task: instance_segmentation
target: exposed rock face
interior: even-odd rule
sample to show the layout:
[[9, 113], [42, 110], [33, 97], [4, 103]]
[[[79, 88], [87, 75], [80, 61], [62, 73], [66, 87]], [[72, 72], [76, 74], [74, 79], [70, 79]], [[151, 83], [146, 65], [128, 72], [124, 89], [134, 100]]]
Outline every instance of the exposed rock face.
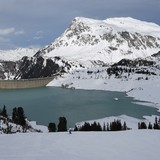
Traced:
[[46, 47], [38, 51], [35, 56], [45, 56], [49, 57], [60, 56], [64, 56], [71, 60], [71, 59], [75, 58], [79, 59], [83, 61], [102, 61], [105, 63], [114, 63], [120, 60], [125, 58], [130, 59], [137, 58], [142, 57], [140, 58], [145, 58], [160, 50], [160, 26], [150, 23], [144, 22], [130, 18], [118, 18], [108, 19], [103, 21], [77, 17], [73, 20], [71, 24], [61, 36], [52, 43]]
[[12, 79], [12, 78], [15, 74], [16, 70], [16, 66], [17, 66], [16, 62], [5, 61], [1, 61], [3, 62], [0, 62], [0, 79]]
[[34, 58], [23, 57], [21, 62], [19, 64], [19, 69], [15, 77], [15, 79], [19, 79], [19, 78], [23, 79], [34, 78], [46, 77], [50, 77], [54, 74], [58, 72], [60, 69], [59, 65], [54, 62], [50, 59], [46, 59], [46, 60], [43, 58], [42, 57]]
[[[19, 61], [13, 67], [9, 68], [9, 73], [14, 75], [13, 78], [18, 79], [36, 78], [43, 77], [48, 77], [65, 72], [71, 72], [72, 70], [95, 67], [98, 66], [110, 66], [114, 64], [117, 65], [130, 65], [135, 66], [150, 65], [153, 61], [157, 60], [160, 50], [160, 26], [152, 23], [145, 22], [130, 18], [113, 18], [105, 20], [96, 20], [78, 17], [72, 21], [71, 25], [67, 28], [63, 34], [52, 43], [36, 52], [32, 58], [24, 57]], [[7, 72], [5, 66], [1, 65], [0, 70], [0, 75], [2, 79], [6, 79]], [[150, 59], [152, 60], [145, 61], [146, 58], [152, 56], [150, 55], [154, 54]], [[141, 58], [137, 62], [136, 58]]]

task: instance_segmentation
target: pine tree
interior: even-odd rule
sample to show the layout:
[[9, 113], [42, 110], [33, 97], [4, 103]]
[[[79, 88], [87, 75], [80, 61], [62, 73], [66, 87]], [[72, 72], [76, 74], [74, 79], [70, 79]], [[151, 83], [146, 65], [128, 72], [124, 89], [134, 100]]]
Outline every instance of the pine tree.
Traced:
[[148, 127], [148, 129], [152, 129], [153, 128], [151, 122], [149, 122]]
[[141, 126], [139, 121], [138, 124], [138, 129], [141, 129]]
[[22, 126], [26, 126], [26, 122], [23, 108], [21, 107], [15, 108], [17, 107], [13, 108], [12, 116], [12, 120], [14, 124], [15, 123], [18, 124]]
[[49, 123], [48, 128], [49, 132], [56, 132], [56, 124], [54, 123]]
[[106, 131], [106, 126], [104, 122], [103, 127], [103, 131]]
[[59, 117], [58, 131], [58, 132], [62, 132], [67, 131], [67, 121], [65, 117]]
[[13, 107], [12, 115], [12, 119], [13, 123], [19, 124], [18, 123], [17, 110], [16, 106], [14, 109]]
[[154, 127], [152, 128], [156, 129], [160, 129], [160, 127], [158, 123], [158, 119], [159, 118], [155, 117], [155, 120]]
[[22, 107], [18, 107], [17, 112], [18, 112], [19, 124], [23, 126], [27, 125], [26, 124], [26, 122], [23, 108]]
[[147, 129], [147, 126], [145, 122], [140, 122], [142, 123], [138, 123], [138, 129]]
[[7, 112], [5, 104], [1, 113], [2, 116], [6, 118], [8, 117]]
[[127, 130], [127, 126], [125, 120], [122, 128], [123, 130]]
[[110, 131], [109, 124], [108, 122], [107, 125], [107, 131]]
[[99, 122], [97, 125], [97, 131], [102, 131], [102, 128]]

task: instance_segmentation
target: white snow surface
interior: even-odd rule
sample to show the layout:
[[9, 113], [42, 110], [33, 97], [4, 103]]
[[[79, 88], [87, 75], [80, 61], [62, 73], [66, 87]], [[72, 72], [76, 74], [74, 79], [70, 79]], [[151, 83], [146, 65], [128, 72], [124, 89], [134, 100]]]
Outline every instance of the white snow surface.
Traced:
[[[94, 61], [100, 61], [111, 64], [119, 61], [124, 58], [131, 59], [135, 59], [140, 57], [145, 58], [151, 55], [160, 51], [160, 26], [156, 24], [142, 21], [134, 19], [129, 17], [125, 18], [124, 17], [120, 18], [111, 18], [104, 20], [97, 20], [86, 18], [80, 17], [76, 17], [72, 22], [69, 28], [58, 38], [50, 45], [42, 49], [42, 55], [49, 58], [56, 56], [65, 57], [66, 59], [74, 61], [77, 60], [82, 63], [89, 64]], [[122, 32], [128, 32], [131, 39], [127, 40], [121, 36]], [[131, 44], [133, 40], [135, 47]], [[150, 46], [150, 43], [154, 45]], [[156, 43], [159, 45], [155, 45]]]
[[21, 59], [21, 58], [25, 56], [31, 57], [39, 50], [36, 48], [18, 48], [14, 50], [0, 50], [0, 61], [17, 61]]
[[108, 132], [73, 132], [70, 134], [66, 132], [62, 133], [42, 133], [22, 134], [4, 135], [0, 135], [0, 143], [1, 141], [0, 150], [0, 159], [3, 160], [54, 160], [52, 159], [59, 160], [98, 160], [96, 159], [105, 160], [107, 159], [112, 160], [159, 160], [160, 154], [159, 150], [160, 146], [160, 140], [159, 135], [160, 135], [159, 131], [155, 130], [136, 130], [132, 131]]

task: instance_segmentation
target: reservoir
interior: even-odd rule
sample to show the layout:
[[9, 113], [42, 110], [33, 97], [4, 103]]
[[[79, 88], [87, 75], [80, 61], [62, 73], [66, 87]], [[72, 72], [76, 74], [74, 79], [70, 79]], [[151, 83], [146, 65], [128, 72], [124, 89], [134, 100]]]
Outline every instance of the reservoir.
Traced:
[[105, 91], [83, 90], [78, 90], [66, 89], [55, 87], [45, 87], [41, 88], [26, 89], [8, 90], [0, 90], [0, 108], [2, 108], [5, 104], [9, 115], [11, 115], [13, 107], [23, 107], [26, 117], [31, 120], [37, 121], [38, 124], [46, 125], [50, 122], [58, 123], [58, 118], [63, 116], [66, 117], [68, 123], [68, 127], [74, 127], [75, 123], [77, 122], [91, 120], [108, 117], [109, 116], [118, 116], [123, 114], [133, 117], [137, 118], [141, 118], [145, 115], [160, 115], [156, 108], [151, 107], [140, 104], [136, 104], [133, 102], [139, 102], [141, 101], [136, 101], [131, 97], [127, 97], [126, 93], [118, 92]]

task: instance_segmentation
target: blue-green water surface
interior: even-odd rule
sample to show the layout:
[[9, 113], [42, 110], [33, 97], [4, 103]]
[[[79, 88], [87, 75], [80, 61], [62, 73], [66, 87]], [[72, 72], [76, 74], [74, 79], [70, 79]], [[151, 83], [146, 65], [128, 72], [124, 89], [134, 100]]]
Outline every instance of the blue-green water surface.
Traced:
[[[23, 107], [25, 112], [26, 117], [31, 120], [34, 120], [38, 122], [38, 124], [48, 125], [49, 122], [53, 122], [58, 123], [58, 118], [61, 116], [66, 116], [68, 123], [68, 127], [73, 127], [76, 122], [96, 119], [103, 118], [109, 116], [116, 116], [124, 114], [130, 116], [138, 118], [142, 118], [142, 116], [147, 115], [160, 115], [156, 108], [151, 107], [143, 105], [132, 103], [136, 102], [133, 98], [129, 97], [124, 93], [120, 92], [102, 91], [73, 90], [69, 89], [65, 89], [53, 87], [46, 87], [42, 88], [30, 89], [8, 90], [0, 90], [0, 105], [1, 109], [5, 104], [11, 116], [12, 110], [15, 107]], [[116, 102], [115, 98], [119, 98]]]

